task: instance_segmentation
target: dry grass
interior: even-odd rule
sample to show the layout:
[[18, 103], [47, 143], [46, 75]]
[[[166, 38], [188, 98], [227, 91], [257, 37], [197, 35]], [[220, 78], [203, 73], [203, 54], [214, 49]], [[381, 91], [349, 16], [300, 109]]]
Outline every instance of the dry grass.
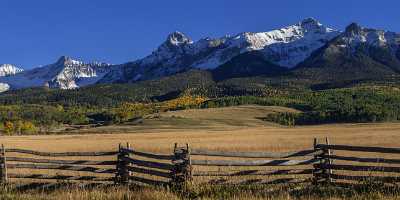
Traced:
[[23, 192], [16, 190], [14, 186], [7, 189], [3, 189], [0, 193], [0, 199], [5, 200], [129, 200], [153, 200], [157, 199], [170, 200], [179, 199], [178, 195], [165, 189], [159, 188], [135, 188], [119, 187], [109, 186], [87, 187], [73, 186], [67, 185], [65, 186], [61, 186], [59, 187], [39, 190], [35, 189], [31, 189]]
[[[269, 112], [285, 109], [277, 107], [247, 106], [239, 107], [201, 110], [188, 110], [164, 113], [160, 119], [145, 120], [145, 124], [137, 126], [104, 127], [91, 130], [88, 132], [97, 133], [105, 132], [111, 134], [85, 134], [73, 133], [62, 135], [20, 136], [2, 137], [0, 142], [9, 147], [18, 147], [46, 151], [101, 151], [116, 150], [119, 143], [129, 142], [135, 148], [140, 150], [170, 153], [175, 142], [183, 144], [188, 143], [194, 148], [249, 151], [283, 151], [310, 148], [314, 137], [320, 138], [329, 137], [332, 143], [395, 147], [400, 143], [399, 131], [400, 123], [356, 124], [339, 124], [288, 128], [267, 123], [257, 119]], [[180, 124], [186, 122], [194, 123], [183, 128]]]
[[214, 200], [218, 199], [245, 200], [340, 200], [365, 200], [369, 199], [380, 200], [392, 200], [399, 199], [399, 189], [382, 188], [376, 187], [369, 185], [358, 187], [344, 189], [330, 186], [326, 187], [318, 187], [318, 188], [306, 186], [280, 186], [276, 187], [264, 186], [250, 186], [242, 187], [238, 186], [232, 187], [201, 185], [194, 185], [183, 191], [179, 192], [173, 189], [152, 187], [133, 187], [109, 186], [84, 187], [73, 185], [59, 185], [59, 186], [39, 190], [35, 189], [31, 189], [23, 191], [18, 190], [13, 186], [7, 186], [0, 189], [0, 199], [5, 200], [163, 200], [186, 199], [193, 199]]
[[396, 147], [400, 142], [399, 132], [400, 128], [400, 124], [396, 123], [385, 123], [381, 124], [361, 124], [327, 125], [289, 128], [279, 127], [255, 127], [239, 128], [235, 130], [222, 131], [210, 130], [173, 130], [154, 132], [127, 134], [123, 133], [115, 134], [66, 135], [22, 136], [3, 136], [0, 141], [7, 147], [24, 148], [45, 151], [61, 152], [64, 151], [101, 151], [116, 150], [119, 143], [124, 143], [129, 142], [135, 148], [141, 150], [159, 152], [170, 153], [175, 142], [182, 144], [188, 143], [194, 148], [203, 148], [212, 149], [250, 151], [281, 151], [311, 148], [314, 137], [320, 138], [329, 137], [332, 143], [343, 144], [377, 146]]
[[67, 133], [116, 133], [120, 132], [129, 133], [147, 133], [151, 132], [154, 133], [176, 131], [180, 130], [184, 131], [193, 130], [217, 130], [224, 131], [235, 130], [241, 128], [271, 126], [277, 126], [277, 125], [260, 120], [260, 118], [264, 118], [268, 113], [275, 112], [299, 112], [295, 110], [288, 108], [272, 106], [264, 106], [248, 105], [242, 106], [221, 108], [199, 109], [177, 111], [165, 112], [165, 113], [149, 115], [146, 119], [143, 124], [133, 126], [128, 123], [121, 125], [117, 125], [73, 131]]
[[[397, 147], [400, 142], [399, 132], [400, 128], [400, 123], [360, 124], [340, 124], [313, 126], [289, 128], [267, 123], [257, 119], [269, 113], [281, 110], [286, 108], [251, 106], [242, 106], [241, 107], [201, 110], [191, 110], [171, 112], [162, 114], [160, 118], [146, 120], [144, 124], [139, 126], [124, 126], [104, 127], [86, 131], [94, 134], [80, 134], [29, 136], [12, 136], [2, 137], [0, 141], [7, 147], [30, 149], [40, 151], [58, 152], [69, 151], [104, 151], [117, 150], [119, 142], [124, 144], [128, 142], [137, 150], [161, 153], [172, 153], [174, 143], [184, 144], [189, 143], [192, 148], [203, 148], [213, 150], [242, 151], [287, 151], [308, 149], [312, 148], [313, 138], [330, 138], [331, 143], [355, 145], [374, 146]], [[20, 193], [16, 192], [9, 193], [10, 198], [3, 195], [2, 199], [176, 199], [180, 198], [178, 194], [160, 189], [147, 189], [131, 191], [121, 188], [114, 188], [89, 190], [81, 189], [56, 190], [49, 193], [27, 192]], [[226, 197], [230, 199], [297, 199], [295, 195], [284, 192], [271, 196], [251, 190], [244, 190], [238, 193], [229, 193]], [[205, 199], [226, 199], [218, 196], [218, 192], [210, 188], [191, 191]], [[321, 198], [314, 195], [302, 195], [300, 199], [360, 199], [369, 199], [370, 194], [350, 198], [334, 195]], [[382, 195], [379, 192], [373, 195], [374, 199], [397, 199], [396, 195], [392, 196]], [[19, 172], [35, 172], [28, 170], [22, 170]], [[40, 171], [44, 173], [51, 173], [51, 171]], [[103, 132], [112, 134], [98, 134]], [[226, 191], [218, 191], [225, 194]], [[115, 159], [113, 156], [108, 159]]]

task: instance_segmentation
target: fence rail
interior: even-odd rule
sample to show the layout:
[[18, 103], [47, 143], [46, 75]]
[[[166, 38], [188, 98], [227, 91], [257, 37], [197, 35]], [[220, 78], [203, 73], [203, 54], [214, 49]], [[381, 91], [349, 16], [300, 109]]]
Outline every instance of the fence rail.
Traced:
[[319, 161], [318, 159], [311, 159], [307, 160], [192, 160], [192, 165], [214, 166], [289, 166], [302, 165], [306, 165], [313, 164]]
[[30, 164], [19, 163], [15, 164], [6, 164], [7, 169], [46, 169], [61, 170], [70, 171], [87, 172], [107, 174], [113, 174], [117, 171], [114, 169], [105, 169], [94, 167], [83, 166], [65, 165], [48, 165], [34, 164]]
[[166, 172], [150, 169], [141, 168], [137, 167], [129, 166], [126, 168], [131, 172], [143, 174], [146, 174], [156, 176], [167, 178], [172, 178], [172, 176], [170, 172]]
[[[44, 152], [22, 149], [6, 149], [3, 144], [0, 153], [0, 182], [4, 183], [13, 179], [54, 180], [77, 181], [113, 182], [117, 184], [130, 184], [171, 185], [183, 186], [199, 177], [210, 178], [209, 183], [218, 184], [229, 184], [234, 180], [235, 184], [269, 184], [292, 183], [311, 183], [318, 184], [345, 181], [378, 181], [388, 183], [400, 183], [400, 158], [388, 157], [392, 155], [400, 155], [400, 148], [351, 146], [347, 145], [332, 145], [327, 138], [324, 143], [319, 143], [316, 138], [312, 149], [287, 152], [236, 152], [214, 151], [202, 149], [190, 148], [188, 144], [182, 148], [175, 144], [172, 154], [162, 154], [138, 151], [132, 148], [128, 142], [126, 146], [119, 145], [118, 151], [100, 152]], [[57, 175], [40, 174], [14, 173], [15, 169], [49, 170]], [[343, 155], [345, 151], [365, 153], [382, 153], [389, 156], [383, 156], [376, 158], [365, 156]], [[68, 171], [78, 174], [63, 175], [58, 173]], [[86, 157], [83, 159], [68, 159], [59, 157]], [[96, 160], [91, 160], [92, 157], [97, 157]], [[370, 174], [356, 174], [360, 172]], [[97, 159], [104, 157], [103, 161]], [[114, 160], [109, 156], [115, 156]], [[83, 172], [90, 175], [82, 175]], [[378, 175], [371, 173], [383, 173]]]
[[41, 159], [29, 158], [15, 157], [7, 157], [7, 161], [16, 161], [20, 162], [37, 163], [59, 164], [63, 164], [80, 165], [116, 165], [117, 163], [117, 161], [101, 161], [81, 160], [61, 160]]
[[261, 176], [282, 175], [308, 175], [313, 173], [314, 169], [290, 169], [288, 170], [247, 170], [227, 171], [201, 171], [195, 172], [194, 171], [193, 176], [217, 176], [221, 177], [222, 176], [231, 176], [229, 177], [236, 176]]
[[400, 148], [396, 148], [378, 147], [370, 147], [358, 146], [340, 145], [331, 145], [323, 144], [319, 144], [318, 143], [317, 148], [334, 150], [353, 151], [364, 152], [381, 153], [400, 154]]
[[147, 158], [163, 160], [171, 160], [173, 159], [173, 155], [153, 154], [155, 153], [142, 152], [136, 151], [129, 149], [125, 148], [121, 148], [121, 151], [125, 153], [134, 155]]
[[273, 180], [256, 179], [240, 180], [238, 181], [222, 180], [221, 179], [210, 181], [211, 184], [230, 185], [235, 185], [233, 186], [240, 185], [248, 185], [252, 184], [263, 185], [284, 184], [296, 184], [305, 183], [309, 182], [309, 179], [289, 178], [280, 178]]
[[172, 170], [174, 167], [174, 165], [170, 164], [157, 162], [149, 161], [145, 161], [131, 158], [127, 157], [125, 157], [121, 159], [129, 164], [133, 164], [142, 167], [146, 167], [155, 169], [166, 170]]
[[117, 152], [64, 152], [60, 153], [42, 152], [29, 150], [21, 149], [5, 149], [5, 152], [8, 153], [18, 153], [34, 155], [38, 156], [51, 157], [63, 157], [82, 156], [109, 156], [116, 155], [119, 153]]
[[366, 158], [362, 157], [346, 156], [335, 155], [332, 155], [328, 156], [323, 156], [323, 158], [334, 160], [348, 161], [366, 163], [378, 163], [395, 164], [400, 164], [400, 159], [396, 159], [378, 158]]
[[379, 166], [369, 166], [351, 165], [344, 165], [332, 164], [328, 165], [320, 164], [315, 164], [317, 165], [315, 167], [319, 168], [336, 170], [355, 171], [374, 172], [383, 172], [400, 173], [400, 167]]
[[138, 183], [150, 185], [164, 186], [169, 185], [169, 182], [156, 180], [149, 179], [135, 176], [130, 176], [129, 179], [130, 180]]
[[35, 179], [54, 180], [64, 180], [85, 181], [89, 181], [108, 182], [114, 182], [114, 177], [107, 177], [87, 176], [82, 176], [62, 175], [57, 175], [37, 174], [8, 174], [9, 179], [10, 178], [25, 179]]
[[312, 156], [317, 155], [322, 153], [322, 151], [308, 150], [289, 152], [236, 152], [231, 152], [217, 151], [213, 151], [201, 149], [195, 149], [191, 150], [191, 155], [215, 156], [226, 157], [231, 157], [252, 158], [288, 158], [295, 157]]

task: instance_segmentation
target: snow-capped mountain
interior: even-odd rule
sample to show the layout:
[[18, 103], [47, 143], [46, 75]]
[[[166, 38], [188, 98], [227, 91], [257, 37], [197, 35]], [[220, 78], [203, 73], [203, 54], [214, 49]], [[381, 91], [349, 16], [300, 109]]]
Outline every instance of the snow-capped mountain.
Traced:
[[[10, 64], [1, 64], [0, 67], [0, 77], [11, 76], [24, 71], [22, 69]], [[10, 88], [9, 84], [5, 83], [0, 83], [0, 92], [3, 92], [9, 90]]]
[[16, 89], [30, 87], [46, 86], [52, 88], [71, 89], [96, 83], [100, 79], [109, 72], [112, 67], [111, 65], [102, 63], [85, 63], [81, 61], [75, 60], [69, 57], [62, 56], [56, 63], [41, 67], [30, 70], [25, 71], [12, 76], [2, 77], [0, 78], [0, 82], [7, 83], [12, 89]]
[[192, 69], [208, 70], [213, 72], [215, 80], [221, 80], [225, 78], [260, 75], [273, 75], [290, 71], [316, 79], [330, 80], [339, 79], [346, 76], [353, 80], [355, 77], [368, 78], [377, 74], [389, 75], [395, 73], [400, 73], [400, 35], [396, 33], [380, 30], [365, 28], [353, 23], [342, 32], [324, 25], [312, 18], [307, 18], [298, 23], [278, 29], [265, 32], [247, 32], [219, 38], [205, 38], [194, 41], [184, 34], [180, 32], [171, 33], [163, 43], [149, 55], [139, 60], [118, 65], [112, 65], [100, 63], [86, 63], [63, 56], [56, 63], [23, 72], [19, 69], [8, 65], [0, 66], [0, 75], [5, 74], [0, 79], [0, 89], [15, 89], [28, 87], [45, 86], [52, 88], [71, 89], [98, 83], [124, 83], [155, 79], [163, 77]]
[[400, 34], [387, 31], [361, 27], [360, 25], [353, 23], [347, 27], [345, 31], [322, 48], [315, 52], [294, 70], [300, 72], [315, 79], [324, 80], [339, 81], [344, 79], [348, 80], [361, 79], [372, 79], [389, 77], [400, 73]]
[[362, 27], [356, 23], [351, 23], [346, 29], [339, 42], [343, 43], [340, 47], [348, 47], [355, 48], [362, 44], [370, 45], [376, 47], [386, 47], [393, 48], [397, 49], [400, 42], [400, 34], [393, 32], [381, 30], [366, 28]]
[[8, 76], [13, 75], [14, 75], [23, 71], [24, 71], [24, 70], [20, 68], [10, 64], [1, 64], [0, 67], [0, 77]]
[[192, 65], [193, 67], [200, 68], [215, 68], [228, 61], [232, 58], [231, 56], [225, 56], [230, 52], [234, 52], [233, 57], [240, 54], [250, 51], [260, 50], [264, 53], [266, 58], [275, 64], [285, 67], [292, 68], [305, 59], [314, 51], [324, 45], [339, 34], [341, 32], [323, 25], [313, 18], [307, 18], [297, 24], [276, 30], [266, 32], [252, 33], [249, 32], [240, 34], [233, 37], [224, 38], [225, 44], [228, 46], [218, 51], [215, 54]]
[[239, 34], [234, 36], [227, 36], [215, 39], [207, 38], [194, 42], [187, 36], [180, 32], [175, 32], [169, 35], [164, 43], [160, 46], [150, 55], [134, 62], [121, 65], [121, 68], [116, 70], [105, 76], [101, 81], [106, 83], [113, 82], [131, 82], [157, 78], [193, 68], [202, 69], [214, 69], [229, 61], [233, 58], [241, 54], [252, 51], [261, 51], [265, 55], [266, 59], [277, 65], [291, 68], [303, 61], [314, 51], [322, 46], [341, 33], [337, 30], [324, 26], [315, 19], [309, 18], [296, 24], [280, 29], [266, 32], [252, 33], [248, 32]]

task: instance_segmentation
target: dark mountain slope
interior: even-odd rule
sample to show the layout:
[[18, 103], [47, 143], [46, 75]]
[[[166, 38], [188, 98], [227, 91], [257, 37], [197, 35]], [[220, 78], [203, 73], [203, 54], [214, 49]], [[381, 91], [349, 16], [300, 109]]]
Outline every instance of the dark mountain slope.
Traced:
[[212, 71], [214, 79], [218, 81], [227, 79], [232, 78], [242, 77], [259, 76], [277, 76], [282, 74], [288, 71], [288, 69], [284, 67], [279, 66], [268, 61], [265, 58], [261, 53], [254, 51], [255, 52], [250, 52], [237, 56], [230, 61], [222, 65], [216, 69]]
[[399, 34], [372, 29], [363, 28], [355, 24], [348, 26], [345, 32], [315, 52], [307, 59], [293, 70], [293, 74], [299, 77], [312, 79], [316, 81], [332, 82], [336, 82], [352, 80], [369, 79], [382, 79], [397, 75], [400, 71], [400, 61], [398, 55], [400, 38]]

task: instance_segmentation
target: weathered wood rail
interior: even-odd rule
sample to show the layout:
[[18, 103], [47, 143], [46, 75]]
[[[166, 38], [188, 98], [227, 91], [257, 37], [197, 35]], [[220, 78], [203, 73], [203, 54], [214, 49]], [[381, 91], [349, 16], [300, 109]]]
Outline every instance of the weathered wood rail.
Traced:
[[119, 152], [68, 152], [58, 153], [42, 152], [29, 150], [21, 149], [5, 149], [5, 152], [8, 153], [18, 153], [34, 155], [38, 156], [51, 157], [69, 157], [88, 156], [110, 156], [115, 155]]
[[[321, 158], [316, 156], [323, 155], [323, 149], [310, 149], [298, 151], [284, 152], [237, 152], [215, 151], [200, 149], [193, 149], [190, 151], [191, 161], [191, 165], [195, 167], [200, 166], [219, 167], [217, 171], [204, 171], [204, 168], [199, 168], [191, 174], [195, 177], [219, 177], [216, 181], [212, 179], [210, 183], [226, 184], [230, 183], [229, 179], [235, 177], [240, 177], [238, 181], [233, 182], [232, 184], [270, 184], [293, 183], [297, 183], [306, 182], [312, 179], [312, 176], [315, 171], [312, 167], [320, 162]], [[283, 166], [286, 169], [275, 169]], [[293, 176], [298, 176], [297, 178], [293, 178]], [[222, 177], [228, 177], [228, 179]]]
[[283, 169], [281, 170], [240, 170], [220, 171], [201, 171], [193, 172], [193, 176], [217, 176], [221, 177], [226, 176], [232, 177], [237, 176], [261, 176], [282, 175], [307, 175], [312, 174], [314, 170], [312, 169], [291, 169], [287, 170]]
[[[400, 158], [386, 158], [382, 156], [385, 155], [393, 157], [396, 156], [400, 157], [400, 148], [376, 147], [355, 146], [345, 145], [333, 145], [328, 143], [326, 144], [317, 144], [316, 148], [321, 149], [325, 152], [329, 152], [331, 153], [320, 155], [321, 159], [327, 161], [315, 164], [314, 165], [314, 169], [320, 169], [323, 173], [317, 175], [317, 179], [323, 180], [328, 183], [344, 181], [354, 181], [359, 182], [368, 181], [390, 183], [400, 183]], [[360, 154], [367, 153], [373, 153], [373, 157], [359, 156], [352, 156], [340, 155], [347, 152], [356, 153]], [[331, 152], [335, 150], [335, 155]]]
[[312, 158], [313, 159], [303, 160], [192, 160], [192, 165], [215, 166], [288, 166], [303, 165], [307, 165], [316, 163], [320, 160], [316, 159]]
[[[315, 138], [313, 148], [299, 151], [285, 152], [238, 152], [216, 151], [201, 149], [191, 149], [188, 144], [182, 147], [175, 144], [172, 154], [161, 154], [139, 151], [131, 147], [129, 143], [124, 146], [120, 144], [116, 151], [102, 152], [44, 152], [13, 148], [7, 149], [2, 144], [0, 154], [0, 182], [5, 183], [13, 179], [32, 180], [45, 180], [112, 182], [116, 184], [140, 184], [185, 186], [198, 178], [207, 178], [209, 183], [216, 184], [231, 184], [230, 179], [236, 179], [235, 184], [267, 184], [300, 183], [306, 182], [317, 184], [345, 181], [355, 182], [366, 181], [378, 181], [388, 183], [400, 183], [400, 148], [350, 146], [348, 145], [331, 145], [327, 139], [321, 144]], [[340, 152], [355, 152], [381, 154], [386, 154], [390, 156], [376, 158], [365, 156], [344, 155]], [[21, 173], [18, 169], [32, 169], [35, 173], [29, 174], [25, 170]], [[42, 174], [37, 174], [42, 170], [47, 170]], [[377, 175], [371, 175], [371, 173], [382, 173]], [[399, 158], [391, 157], [399, 154]], [[52, 171], [55, 175], [47, 172]], [[61, 174], [66, 172], [70, 174]]]
[[317, 155], [322, 153], [322, 151], [316, 151], [312, 149], [308, 150], [289, 152], [235, 152], [215, 151], [196, 149], [198, 150], [194, 149], [192, 150], [191, 151], [191, 155], [215, 156], [222, 157], [229, 157], [250, 158], [288, 158], [293, 157], [312, 156]]
[[[115, 160], [104, 160], [100, 161], [96, 160], [80, 160], [64, 159], [67, 157], [94, 157], [99, 158], [110, 156], [116, 156], [119, 152], [63, 152], [59, 153], [34, 151], [30, 150], [13, 148], [7, 149], [2, 144], [1, 165], [1, 169], [2, 183], [6, 182], [10, 179], [22, 179], [45, 180], [72, 181], [86, 181], [107, 182], [111, 182], [115, 181], [115, 175], [116, 171], [115, 166], [118, 162]], [[10, 171], [17, 169], [47, 170], [58, 174], [57, 175], [43, 174], [29, 174], [18, 171], [10, 173]], [[60, 175], [60, 173], [67, 170], [75, 175]], [[81, 172], [93, 174], [95, 175], [80, 175]], [[98, 176], [94, 174], [100, 174], [103, 176]], [[8, 156], [8, 154], [12, 154], [14, 156]], [[65, 158], [63, 159], [53, 159], [55, 158]]]

